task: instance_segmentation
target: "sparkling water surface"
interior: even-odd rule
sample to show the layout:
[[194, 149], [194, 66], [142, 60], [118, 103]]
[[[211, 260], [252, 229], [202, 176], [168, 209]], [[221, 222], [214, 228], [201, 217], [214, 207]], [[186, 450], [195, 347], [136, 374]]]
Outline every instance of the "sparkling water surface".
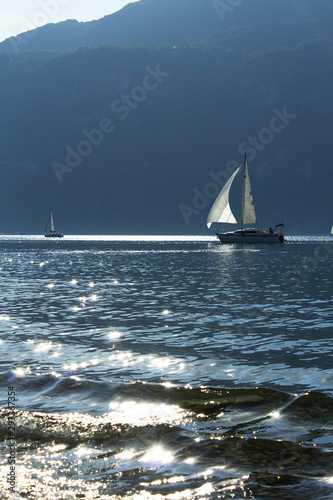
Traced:
[[0, 304], [0, 405], [1, 498], [15, 498], [8, 490], [8, 449], [7, 388], [15, 385], [16, 399], [16, 498], [155, 499], [333, 499], [333, 385], [332, 338], [333, 328], [332, 285], [333, 237], [289, 237], [284, 245], [222, 245], [212, 237], [146, 237], [74, 236], [52, 241], [38, 236], [2, 236], [0, 240], [1, 299]]

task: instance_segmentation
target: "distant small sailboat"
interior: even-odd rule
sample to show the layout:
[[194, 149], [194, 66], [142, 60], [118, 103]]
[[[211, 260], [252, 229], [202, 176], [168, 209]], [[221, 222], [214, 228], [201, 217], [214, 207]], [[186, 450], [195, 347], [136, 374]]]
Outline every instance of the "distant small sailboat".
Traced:
[[[47, 222], [44, 233], [44, 236], [47, 238], [62, 238], [64, 234], [58, 233], [55, 230], [54, 220], [53, 217], [52, 210], [50, 210], [50, 215]], [[49, 232], [47, 232], [48, 226], [50, 223], [50, 228]]]
[[243, 228], [247, 225], [257, 225], [257, 220], [253, 200], [249, 175], [246, 154], [244, 160], [244, 166], [240, 165], [236, 171], [231, 176], [221, 191], [214, 203], [209, 213], [207, 220], [207, 225], [209, 229], [213, 223], [221, 223], [238, 224], [231, 210], [229, 202], [229, 193], [234, 179], [243, 166], [244, 171], [243, 176], [243, 186], [242, 209], [241, 229], [231, 232], [222, 233], [216, 230], [216, 234], [221, 243], [284, 243], [284, 236], [282, 232], [276, 232], [275, 229], [279, 227], [283, 227], [283, 223], [276, 225], [273, 231], [270, 227], [269, 231], [265, 231], [257, 227]]

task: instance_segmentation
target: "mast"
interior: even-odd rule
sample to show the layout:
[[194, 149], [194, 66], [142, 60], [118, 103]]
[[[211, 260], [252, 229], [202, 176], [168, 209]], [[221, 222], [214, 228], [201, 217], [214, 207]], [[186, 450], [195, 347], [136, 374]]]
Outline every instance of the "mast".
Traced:
[[50, 217], [48, 217], [44, 232], [44, 234], [46, 234], [49, 222]]
[[242, 200], [242, 207], [241, 226], [241, 231], [243, 228], [244, 220], [245, 202], [245, 190], [246, 172], [246, 153], [245, 151], [244, 160], [244, 164], [243, 181]]

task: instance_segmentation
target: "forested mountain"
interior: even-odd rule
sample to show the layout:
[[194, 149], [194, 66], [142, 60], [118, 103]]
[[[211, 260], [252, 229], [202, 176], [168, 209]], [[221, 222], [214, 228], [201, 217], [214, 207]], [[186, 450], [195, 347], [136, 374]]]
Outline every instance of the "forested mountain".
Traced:
[[190, 0], [142, 0], [113, 15], [91, 23], [68, 22], [41, 28], [15, 51], [10, 40], [0, 45], [0, 169], [1, 173], [0, 194], [1, 232], [41, 233], [50, 205], [56, 213], [59, 229], [66, 233], [139, 234], [152, 233], [205, 234], [205, 220], [218, 189], [247, 150], [258, 217], [263, 226], [270, 226], [284, 219], [288, 233], [326, 234], [332, 225], [332, 118], [333, 98], [331, 94], [333, 42], [332, 6], [328, 1], [294, 0], [256, 0], [239, 2]]
[[[139, 44], [150, 45], [166, 44], [172, 46], [185, 42], [189, 43], [206, 38], [215, 31], [225, 31], [236, 26], [251, 26], [254, 31], [258, 23], [267, 22], [274, 26], [277, 38], [281, 35], [279, 26], [287, 21], [291, 23], [306, 23], [310, 32], [313, 31], [314, 36], [318, 36], [315, 20], [333, 18], [333, 3], [327, 0], [165, 0], [143, 0], [128, 5], [118, 12], [96, 21], [79, 23], [75, 19], [52, 25], [52, 10], [45, 9], [44, 15], [50, 20], [50, 24], [34, 30], [34, 19], [27, 20], [26, 25], [27, 32], [0, 43], [0, 49], [12, 52], [32, 50], [73, 50], [83, 46], [117, 45], [121, 44], [128, 45]], [[326, 27], [329, 31], [329, 21]]]

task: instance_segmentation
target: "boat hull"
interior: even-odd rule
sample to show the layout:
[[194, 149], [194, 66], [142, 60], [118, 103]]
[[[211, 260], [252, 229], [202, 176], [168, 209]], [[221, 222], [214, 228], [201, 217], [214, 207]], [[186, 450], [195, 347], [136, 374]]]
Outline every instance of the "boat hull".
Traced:
[[63, 234], [59, 233], [56, 233], [52, 234], [45, 234], [44, 236], [47, 238], [62, 238], [63, 236]]
[[243, 244], [264, 243], [268, 243], [272, 244], [276, 243], [280, 243], [280, 244], [284, 242], [284, 237], [282, 233], [269, 232], [263, 231], [234, 231], [236, 232], [221, 233], [217, 232], [216, 234], [221, 243], [225, 244], [236, 243]]

